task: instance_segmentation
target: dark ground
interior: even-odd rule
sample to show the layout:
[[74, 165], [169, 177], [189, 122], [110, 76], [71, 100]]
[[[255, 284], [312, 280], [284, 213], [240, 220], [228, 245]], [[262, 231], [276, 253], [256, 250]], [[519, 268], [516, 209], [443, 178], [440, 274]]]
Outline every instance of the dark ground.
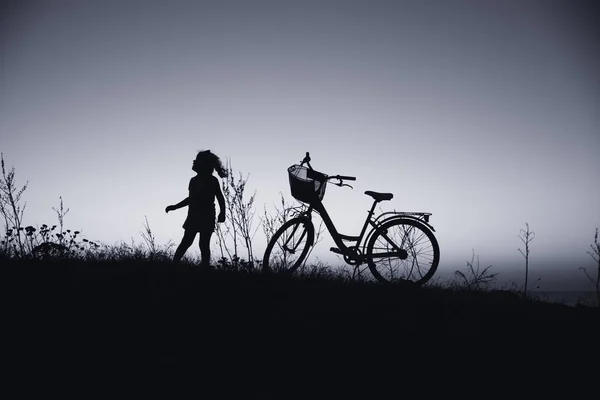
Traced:
[[325, 386], [337, 394], [390, 393], [445, 391], [461, 388], [471, 391], [480, 383], [491, 392], [525, 382], [547, 388], [555, 375], [564, 380], [573, 373], [570, 393], [586, 384], [587, 373], [597, 370], [600, 351], [600, 313], [598, 309], [525, 301], [508, 292], [481, 293], [290, 278], [218, 271], [207, 272], [194, 268], [150, 263], [124, 264], [63, 262], [28, 264], [3, 261], [0, 271], [2, 298], [3, 363], [17, 380], [24, 379], [31, 384], [45, 379], [62, 388], [91, 380], [87, 388], [104, 388], [141, 379], [138, 389], [148, 389], [165, 382], [171, 374], [202, 393], [238, 393], [255, 398], [290, 398], [307, 392], [309, 398], [325, 396]]

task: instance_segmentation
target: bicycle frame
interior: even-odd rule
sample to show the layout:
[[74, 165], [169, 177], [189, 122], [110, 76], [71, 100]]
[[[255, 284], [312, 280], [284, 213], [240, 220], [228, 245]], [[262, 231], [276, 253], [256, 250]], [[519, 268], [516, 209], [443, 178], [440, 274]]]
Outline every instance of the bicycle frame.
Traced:
[[[376, 257], [388, 257], [386, 256], [401, 254], [406, 252], [398, 247], [395, 242], [387, 237], [387, 233], [380, 228], [384, 223], [403, 216], [425, 222], [425, 221], [416, 216], [421, 215], [429, 216], [429, 213], [408, 213], [386, 212], [374, 219], [372, 218], [374, 214], [376, 206], [378, 202], [374, 201], [372, 206], [368, 213], [359, 235], [357, 236], [350, 236], [339, 233], [321, 201], [316, 199], [309, 206], [307, 210], [300, 214], [310, 219], [312, 211], [315, 210], [322, 218], [331, 236], [338, 247], [329, 249], [333, 252], [344, 255], [352, 262], [363, 263], [367, 261], [369, 257], [364, 254], [360, 254], [346, 245], [343, 241], [350, 241], [356, 243], [355, 248], [362, 247], [364, 248], [368, 240], [375, 232], [379, 232], [390, 244], [395, 249], [396, 253], [380, 253]], [[363, 241], [368, 225], [372, 225], [372, 229]], [[394, 214], [394, 216], [387, 217], [380, 221], [381, 216]], [[425, 224], [433, 230], [433, 228], [427, 223]]]

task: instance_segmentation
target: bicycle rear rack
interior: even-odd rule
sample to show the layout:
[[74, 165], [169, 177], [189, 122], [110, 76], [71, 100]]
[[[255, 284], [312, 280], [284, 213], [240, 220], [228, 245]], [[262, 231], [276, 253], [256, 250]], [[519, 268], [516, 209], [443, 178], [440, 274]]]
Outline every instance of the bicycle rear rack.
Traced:
[[416, 217], [417, 219], [421, 219], [427, 223], [429, 223], [429, 218], [432, 214], [433, 213], [423, 212], [405, 212], [390, 211], [380, 214], [376, 219], [376, 221], [382, 218], [383, 216], [388, 215], [394, 215], [403, 216]]

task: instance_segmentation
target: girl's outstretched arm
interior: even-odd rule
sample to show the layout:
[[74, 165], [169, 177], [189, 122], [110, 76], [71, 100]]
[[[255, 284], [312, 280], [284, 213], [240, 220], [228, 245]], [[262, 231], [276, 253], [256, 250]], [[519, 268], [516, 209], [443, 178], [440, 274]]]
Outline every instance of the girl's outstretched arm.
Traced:
[[189, 205], [189, 197], [188, 197], [183, 200], [175, 205], [170, 205], [166, 207], [165, 211], [168, 213], [169, 211], [173, 211], [178, 209]]

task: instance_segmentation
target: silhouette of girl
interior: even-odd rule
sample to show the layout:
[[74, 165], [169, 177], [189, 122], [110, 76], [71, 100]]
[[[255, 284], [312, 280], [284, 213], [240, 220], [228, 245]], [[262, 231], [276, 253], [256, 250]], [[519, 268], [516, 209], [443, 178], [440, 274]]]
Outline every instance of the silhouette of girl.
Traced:
[[189, 196], [177, 204], [166, 206], [166, 213], [188, 206], [188, 215], [183, 225], [184, 235], [175, 253], [173, 261], [178, 263], [192, 243], [199, 232], [199, 245], [201, 253], [201, 266], [210, 267], [210, 239], [215, 228], [215, 206], [214, 201], [216, 196], [219, 203], [220, 212], [217, 219], [219, 223], [225, 222], [225, 200], [218, 180], [213, 174], [214, 170], [222, 179], [228, 175], [218, 156], [207, 150], [198, 153], [196, 158], [193, 162], [192, 169], [198, 174], [189, 181]]

